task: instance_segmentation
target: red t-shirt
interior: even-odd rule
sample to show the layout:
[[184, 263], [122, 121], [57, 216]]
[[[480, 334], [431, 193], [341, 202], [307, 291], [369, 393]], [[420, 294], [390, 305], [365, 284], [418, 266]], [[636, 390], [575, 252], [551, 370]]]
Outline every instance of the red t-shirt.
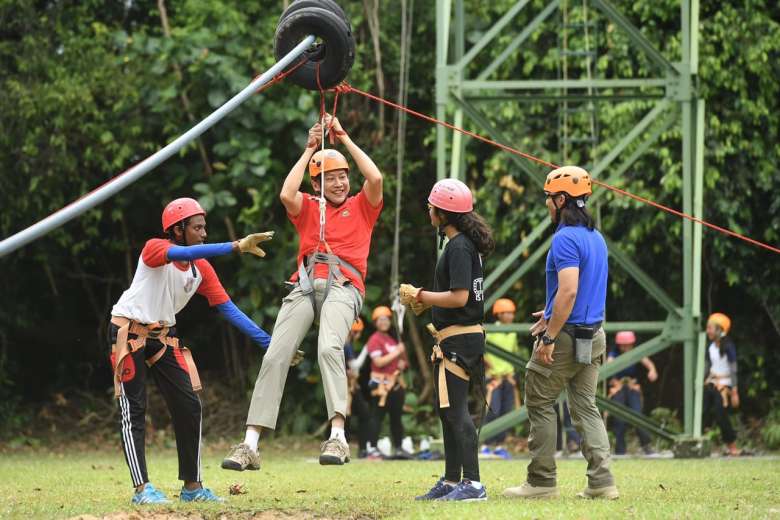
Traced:
[[[362, 189], [357, 195], [349, 197], [341, 206], [336, 207], [328, 203], [326, 209], [325, 239], [333, 253], [357, 269], [362, 275], [362, 279], [355, 276], [348, 270], [342, 267], [341, 271], [361, 292], [365, 294], [364, 280], [367, 272], [367, 261], [373, 228], [383, 207], [383, 200], [374, 208], [367, 199]], [[299, 246], [297, 265], [301, 263], [304, 256], [312, 253], [320, 245], [319, 251], [327, 252], [323, 244], [319, 245], [319, 200], [316, 196], [304, 194], [300, 213], [296, 216], [287, 215], [299, 233]], [[328, 264], [317, 264], [314, 273], [315, 278], [328, 278]], [[291, 279], [294, 283], [298, 279], [297, 268]]]
[[402, 356], [397, 357], [383, 367], [379, 367], [375, 364], [374, 360], [395, 351], [398, 346], [398, 342], [392, 337], [385, 333], [377, 331], [370, 336], [366, 344], [368, 350], [368, 354], [372, 362], [370, 371], [385, 374], [393, 374], [397, 369]]

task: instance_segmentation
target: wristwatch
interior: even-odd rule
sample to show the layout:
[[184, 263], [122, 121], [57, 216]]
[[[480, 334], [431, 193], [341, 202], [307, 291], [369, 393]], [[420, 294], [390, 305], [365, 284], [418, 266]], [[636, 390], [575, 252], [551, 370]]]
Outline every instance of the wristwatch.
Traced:
[[546, 333], [542, 335], [541, 340], [544, 345], [547, 346], [555, 343], [555, 338], [554, 338], [549, 337]]

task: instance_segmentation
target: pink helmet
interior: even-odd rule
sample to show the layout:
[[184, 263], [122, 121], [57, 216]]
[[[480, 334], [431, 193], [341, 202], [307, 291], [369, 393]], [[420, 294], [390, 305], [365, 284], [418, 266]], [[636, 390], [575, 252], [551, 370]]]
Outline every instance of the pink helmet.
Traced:
[[634, 331], [621, 331], [616, 334], [615, 340], [617, 345], [628, 345], [636, 343], [636, 337]]
[[471, 192], [467, 185], [458, 179], [446, 178], [438, 181], [433, 187], [428, 198], [428, 202], [433, 206], [443, 210], [458, 213], [467, 213], [473, 211], [473, 197]]
[[180, 198], [174, 200], [167, 205], [164, 210], [162, 216], [162, 223], [163, 231], [167, 231], [171, 226], [187, 218], [200, 214], [205, 215], [205, 211], [195, 199], [189, 198]]

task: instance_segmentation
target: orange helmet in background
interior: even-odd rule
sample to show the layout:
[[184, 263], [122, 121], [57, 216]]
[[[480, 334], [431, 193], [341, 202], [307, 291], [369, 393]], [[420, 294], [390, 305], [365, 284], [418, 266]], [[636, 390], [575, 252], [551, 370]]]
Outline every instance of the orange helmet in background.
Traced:
[[576, 166], [563, 166], [552, 171], [548, 174], [544, 186], [544, 191], [551, 194], [560, 193], [565, 193], [572, 197], [577, 197], [588, 196], [592, 194], [592, 182], [589, 173], [583, 168]]
[[358, 319], [352, 323], [351, 330], [353, 332], [362, 332], [364, 329], [364, 324], [361, 318], [356, 318]]
[[492, 308], [492, 314], [495, 315], [506, 312], [516, 312], [516, 307], [514, 303], [511, 299], [505, 298], [501, 298], [496, 300]]
[[313, 179], [323, 173], [340, 169], [349, 170], [349, 166], [347, 161], [343, 154], [334, 149], [318, 150], [312, 157], [309, 162], [309, 174]]
[[386, 306], [378, 306], [373, 310], [372, 315], [372, 321], [374, 321], [378, 318], [383, 316], [385, 317], [392, 318], [393, 314], [391, 309]]
[[707, 323], [712, 323], [719, 326], [723, 332], [724, 335], [729, 333], [731, 326], [731, 321], [729, 317], [722, 313], [714, 313], [708, 318]]

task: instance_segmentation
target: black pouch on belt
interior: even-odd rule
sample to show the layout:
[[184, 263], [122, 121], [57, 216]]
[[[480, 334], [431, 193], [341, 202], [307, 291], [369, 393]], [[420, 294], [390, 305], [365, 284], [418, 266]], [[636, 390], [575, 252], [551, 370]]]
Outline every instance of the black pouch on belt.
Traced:
[[577, 363], [586, 364], [591, 364], [592, 352], [593, 337], [595, 333], [595, 328], [586, 326], [574, 326], [575, 352], [575, 358]]

